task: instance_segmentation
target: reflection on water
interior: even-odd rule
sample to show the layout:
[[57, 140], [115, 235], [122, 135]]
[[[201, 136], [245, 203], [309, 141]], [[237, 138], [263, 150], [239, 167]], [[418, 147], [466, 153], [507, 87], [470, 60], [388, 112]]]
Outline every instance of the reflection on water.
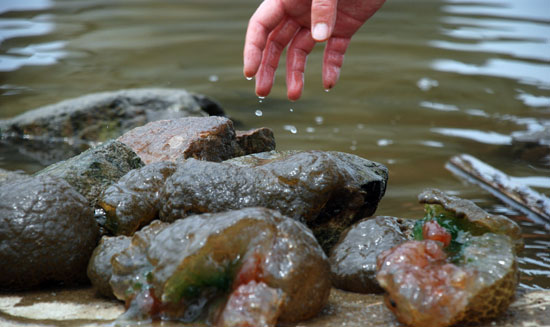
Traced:
[[[441, 22], [448, 26], [442, 30], [442, 34], [450, 38], [450, 40], [433, 40], [429, 42], [431, 46], [444, 49], [506, 55], [511, 58], [489, 58], [481, 64], [476, 64], [447, 59], [436, 60], [432, 65], [433, 69], [449, 72], [456, 72], [462, 74], [477, 74], [518, 79], [523, 83], [539, 85], [546, 88], [550, 88], [550, 67], [547, 63], [550, 59], [550, 3], [545, 0], [527, 0], [523, 1], [507, 0], [484, 0], [480, 1], [462, 0], [446, 0], [449, 4], [442, 7], [442, 11], [452, 15], [442, 17]], [[474, 19], [470, 16], [480, 16]], [[550, 101], [545, 104], [550, 105]]]
[[[30, 44], [22, 48], [10, 48], [6, 51], [0, 54], [0, 71], [11, 71], [16, 70], [26, 65], [51, 65], [57, 63], [59, 59], [65, 57], [66, 53], [62, 50], [65, 44], [65, 41], [58, 41], [35, 44]], [[37, 16], [29, 19], [9, 18], [0, 18], [0, 45], [7, 39], [44, 35], [52, 32], [54, 28], [54, 24], [51, 16]], [[7, 12], [18, 11], [43, 10], [50, 8], [53, 4], [50, 0], [31, 0], [27, 1], [11, 0], [3, 0], [0, 4], [0, 14]]]
[[[327, 94], [323, 91], [321, 81], [322, 45], [315, 48], [308, 61], [303, 98], [293, 103], [286, 99], [283, 59], [271, 96], [260, 100], [253, 93], [253, 83], [242, 76], [242, 47], [246, 23], [258, 4], [258, 0], [206, 0], [87, 0], [83, 1], [65, 0], [0, 0], [0, 119], [13, 116], [30, 109], [88, 93], [138, 87], [167, 87], [184, 88], [215, 97], [244, 128], [267, 126], [275, 131], [278, 149], [313, 149], [346, 151], [386, 164], [390, 172], [389, 186], [377, 214], [420, 218], [422, 210], [415, 197], [424, 187], [435, 187], [472, 200], [491, 211], [516, 217], [525, 232], [527, 246], [521, 260], [522, 287], [550, 288], [549, 232], [501, 204], [482, 190], [458, 180], [443, 167], [449, 158], [460, 153], [468, 153], [548, 194], [550, 190], [545, 184], [550, 173], [550, 159], [534, 160], [518, 157], [512, 149], [511, 139], [523, 132], [550, 130], [550, 2], [546, 0], [392, 0], [360, 30], [350, 45], [339, 84]], [[34, 172], [42, 167], [19, 150], [0, 146], [0, 168]]]

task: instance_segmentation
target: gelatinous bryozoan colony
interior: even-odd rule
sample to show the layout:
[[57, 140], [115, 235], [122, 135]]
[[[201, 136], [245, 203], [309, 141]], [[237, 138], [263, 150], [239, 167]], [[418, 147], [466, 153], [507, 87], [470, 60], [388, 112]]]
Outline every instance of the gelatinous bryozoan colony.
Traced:
[[[129, 247], [112, 257], [111, 261], [113, 265], [110, 283], [115, 296], [127, 302], [128, 310], [120, 319], [128, 320], [161, 319], [165, 320], [202, 321], [220, 326], [274, 326], [277, 321], [293, 322], [307, 319], [316, 315], [327, 303], [330, 287], [328, 260], [312, 234], [304, 225], [282, 215], [276, 211], [262, 208], [248, 208], [240, 210], [191, 216], [168, 225], [153, 224], [152, 229], [148, 226], [135, 234]], [[102, 257], [98, 252], [93, 257]]]
[[427, 190], [419, 196], [421, 202], [427, 203], [425, 218], [417, 222], [414, 231], [415, 240], [404, 243], [382, 253], [377, 260], [377, 280], [386, 291], [386, 304], [396, 315], [399, 321], [407, 325], [431, 327], [450, 326], [459, 322], [467, 323], [483, 321], [497, 317], [506, 310], [513, 298], [518, 281], [516, 250], [521, 242], [519, 236], [519, 228], [514, 222], [503, 216], [489, 215], [470, 201], [450, 197], [437, 190]]
[[0, 185], [0, 289], [29, 289], [48, 282], [69, 284], [86, 282], [86, 265], [99, 237], [99, 231], [87, 200], [64, 180], [47, 175], [32, 177], [23, 177]]

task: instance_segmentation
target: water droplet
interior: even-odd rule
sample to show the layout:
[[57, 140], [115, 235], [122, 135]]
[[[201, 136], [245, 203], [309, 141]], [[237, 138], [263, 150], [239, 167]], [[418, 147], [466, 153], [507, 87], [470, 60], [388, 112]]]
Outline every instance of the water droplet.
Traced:
[[257, 102], [262, 103], [263, 103], [263, 100], [261, 99]]
[[249, 81], [253, 79], [253, 77], [245, 77], [247, 81], [248, 80]]
[[393, 141], [388, 139], [381, 139], [377, 141], [377, 145], [380, 146], [387, 146], [393, 144]]
[[255, 115], [259, 117], [263, 116], [263, 112], [260, 110], [256, 110], [255, 113]]
[[265, 99], [265, 96], [259, 96], [257, 97], [261, 100]]
[[354, 151], [357, 150], [357, 146], [353, 145], [351, 147], [350, 145], [350, 150]]
[[307, 133], [313, 133], [315, 132], [315, 128], [311, 127], [307, 127], [306, 130]]
[[297, 132], [297, 128], [295, 126], [291, 125], [285, 125], [283, 126], [284, 130], [286, 130], [293, 134], [296, 134]]
[[364, 129], [365, 125], [363, 124], [358, 124], [357, 127], [357, 129]]
[[292, 108], [290, 108], [289, 111], [292, 112], [295, 110]]
[[315, 122], [319, 125], [321, 125], [323, 123], [324, 119], [322, 116], [316, 116], [315, 118]]
[[324, 91], [328, 93], [330, 90], [331, 89], [325, 89]]
[[209, 77], [209, 81], [212, 82], [218, 82], [219, 80], [219, 76], [217, 75], [210, 75]]

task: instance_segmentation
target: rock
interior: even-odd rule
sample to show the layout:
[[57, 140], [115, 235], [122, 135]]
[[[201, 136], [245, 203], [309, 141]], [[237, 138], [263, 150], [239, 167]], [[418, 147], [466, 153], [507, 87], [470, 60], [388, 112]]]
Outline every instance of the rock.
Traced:
[[169, 162], [156, 162], [130, 171], [116, 182], [112, 184], [104, 191], [99, 200], [98, 205], [103, 208], [106, 214], [105, 228], [114, 235], [126, 235], [130, 236], [140, 228], [146, 225], [158, 216], [160, 192], [164, 186], [166, 179], [174, 173], [176, 169], [176, 164]]
[[343, 232], [338, 243], [332, 249], [329, 259], [331, 266], [331, 278], [333, 286], [344, 290], [361, 293], [381, 293], [383, 291], [376, 280], [376, 259], [379, 254], [396, 246], [404, 242], [408, 239], [403, 230], [408, 228], [403, 223], [403, 219], [392, 217], [382, 216], [378, 216], [373, 218], [361, 220]]
[[18, 179], [26, 177], [27, 175], [21, 172], [17, 171], [11, 171], [3, 169], [0, 168], [0, 184], [4, 183]]
[[245, 131], [236, 131], [236, 135], [237, 141], [243, 151], [245, 155], [275, 150], [276, 145], [274, 135], [272, 130], [268, 128], [264, 127]]
[[118, 91], [90, 94], [32, 110], [10, 119], [0, 121], [0, 139], [13, 142], [29, 155], [39, 160], [44, 164], [48, 164], [69, 158], [85, 150], [94, 144], [116, 138], [134, 128], [156, 120], [181, 118], [182, 117], [205, 117], [211, 115], [223, 115], [223, 109], [214, 101], [204, 96], [177, 89], [131, 89]]
[[111, 184], [131, 170], [144, 166], [139, 157], [127, 146], [122, 143], [115, 141], [110, 141], [88, 150], [73, 158], [52, 165], [36, 173], [37, 176], [42, 175], [50, 175], [63, 178], [88, 200], [91, 206], [95, 207], [100, 194]]
[[190, 158], [213, 161], [221, 161], [242, 155], [243, 151], [237, 142], [232, 121], [224, 117], [189, 117], [180, 119], [155, 121], [134, 129], [121, 136], [118, 140], [132, 148], [146, 164], [162, 161], [169, 161], [176, 162], [183, 159]]
[[0, 259], [2, 270], [0, 277], [0, 289], [29, 289], [47, 282], [72, 284], [86, 281], [86, 267], [91, 254], [96, 244], [99, 232], [87, 200], [73, 189], [65, 180], [45, 175], [41, 176], [23, 178], [0, 185]]
[[336, 152], [308, 151], [283, 153], [271, 152], [241, 157], [221, 163], [208, 162], [189, 159], [183, 162], [172, 176], [168, 178], [162, 193], [160, 219], [170, 222], [197, 213], [216, 212], [247, 207], [260, 206], [278, 210], [285, 215], [305, 223], [311, 228], [324, 249], [328, 252], [338, 239], [342, 231], [359, 219], [373, 214], [386, 189], [387, 169], [382, 165], [353, 155]]
[[[263, 208], [247, 208], [239, 210], [191, 216], [177, 221], [164, 228], [153, 237], [145, 238], [139, 235], [149, 230], [149, 225], [133, 236], [131, 247], [112, 257], [113, 273], [110, 283], [117, 298], [126, 301], [130, 308], [121, 319], [127, 321], [158, 319], [192, 322], [200, 318], [216, 325], [216, 320], [239, 319], [231, 326], [243, 326], [245, 321], [269, 321], [292, 322], [304, 320], [315, 316], [326, 304], [330, 290], [329, 267], [327, 259], [311, 232], [302, 224], [282, 215], [276, 211]], [[242, 316], [234, 315], [238, 309]], [[267, 305], [259, 307], [259, 303]]]

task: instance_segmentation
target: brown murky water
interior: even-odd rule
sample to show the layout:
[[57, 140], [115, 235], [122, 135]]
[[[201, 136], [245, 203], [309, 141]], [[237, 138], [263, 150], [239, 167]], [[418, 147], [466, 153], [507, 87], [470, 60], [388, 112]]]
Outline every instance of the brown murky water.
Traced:
[[[6, 118], [43, 105], [93, 92], [140, 87], [184, 88], [211, 96], [218, 100], [230, 115], [247, 127], [268, 126], [275, 131], [279, 149], [314, 149], [346, 151], [386, 164], [391, 172], [388, 190], [377, 213], [407, 217], [421, 217], [422, 209], [415, 197], [424, 187], [436, 187], [472, 200], [492, 211], [514, 216], [519, 215], [476, 187], [462, 182], [443, 167], [452, 155], [468, 153], [514, 176], [523, 177], [539, 191], [550, 195], [550, 161], [526, 161], [511, 154], [511, 136], [518, 131], [550, 129], [550, 2], [546, 0], [390, 0], [356, 35], [348, 51], [340, 82], [332, 92], [324, 93], [321, 83], [321, 46], [310, 56], [306, 73], [306, 88], [302, 99], [293, 103], [285, 99], [284, 70], [279, 71], [272, 95], [262, 101], [253, 94], [253, 82], [242, 77], [242, 46], [247, 22], [260, 0], [156, 0], [0, 0], [0, 118]], [[550, 232], [541, 225], [520, 219], [526, 235], [527, 247], [521, 258], [522, 287], [550, 289]], [[0, 168], [33, 172], [43, 167], [16, 151], [0, 147]]]

